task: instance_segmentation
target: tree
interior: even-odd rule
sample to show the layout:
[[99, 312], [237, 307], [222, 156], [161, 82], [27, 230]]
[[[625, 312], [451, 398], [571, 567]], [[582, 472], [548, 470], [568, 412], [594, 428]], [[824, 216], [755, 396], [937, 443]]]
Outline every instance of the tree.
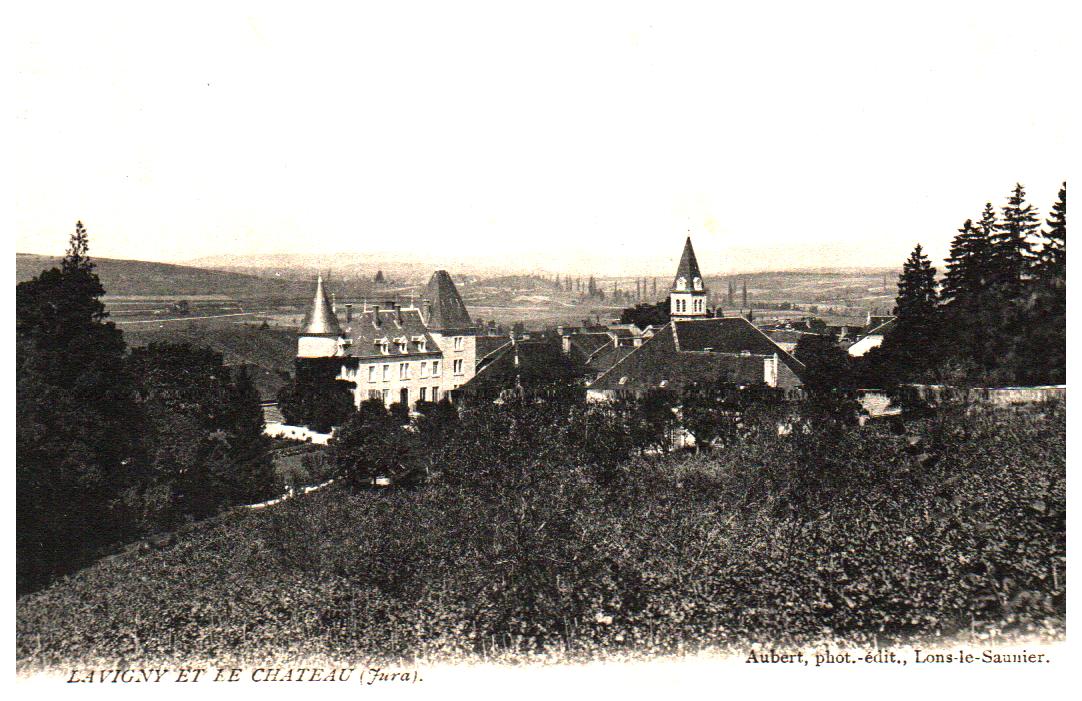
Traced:
[[262, 432], [263, 424], [258, 394], [243, 369], [236, 377], [223, 365], [221, 354], [207, 348], [193, 347], [187, 344], [156, 343], [132, 350], [130, 361], [151, 436], [150, 464], [152, 471], [142, 503], [144, 526], [151, 529], [171, 528], [184, 520], [206, 518], [227, 506], [265, 499], [278, 493], [268, 451], [270, 446]]
[[668, 299], [654, 304], [639, 304], [621, 311], [620, 324], [634, 324], [641, 329], [651, 326], [659, 327], [669, 322], [670, 317]]
[[1066, 380], [1066, 184], [1064, 183], [1047, 219], [1044, 246], [1035, 262], [1033, 279], [1030, 283], [1030, 294], [1019, 303], [1017, 313], [1020, 319], [1008, 357], [1016, 381], [1026, 384], [1048, 383], [1063, 384]]
[[853, 370], [851, 366], [851, 359], [847, 352], [841, 349], [830, 336], [814, 334], [803, 334], [798, 342], [794, 354], [795, 358], [805, 365], [805, 387], [812, 392], [830, 391], [851, 386]]
[[307, 359], [305, 363], [298, 363], [293, 381], [282, 387], [277, 396], [279, 408], [288, 423], [293, 425], [306, 426], [315, 431], [325, 433], [347, 420], [354, 410], [353, 388], [355, 383], [335, 379], [340, 368], [331, 358], [329, 362], [318, 362], [324, 359]]
[[918, 244], [905, 263], [899, 278], [895, 310], [895, 322], [886, 335], [878, 353], [871, 355], [870, 361], [885, 363], [891, 367], [888, 375], [894, 378], [913, 380], [935, 366], [942, 354], [939, 345], [940, 320], [935, 269], [923, 252], [922, 246]]
[[1065, 284], [1066, 274], [1066, 183], [1064, 182], [1059, 191], [1057, 200], [1051, 209], [1049, 216], [1046, 221], [1046, 229], [1044, 233], [1045, 245], [1041, 252], [1038, 265], [1039, 275], [1055, 284]]
[[273, 462], [270, 457], [270, 439], [264, 432], [265, 425], [260, 395], [245, 366], [241, 366], [234, 375], [229, 400], [229, 413], [227, 427], [235, 468], [233, 473], [231, 503], [252, 503], [274, 496], [278, 486], [275, 482], [275, 474]]
[[995, 215], [989, 203], [986, 207], [981, 223], [975, 226], [971, 220], [966, 220], [952, 242], [942, 293], [944, 325], [950, 331], [953, 342], [950, 347], [950, 354], [967, 364], [983, 367], [988, 364], [989, 352], [988, 343], [989, 331], [999, 323], [995, 318], [997, 311], [991, 304], [990, 286], [992, 271], [992, 247], [990, 234], [995, 228]]
[[1040, 225], [1037, 209], [1025, 202], [1025, 192], [1021, 184], [1017, 184], [1002, 211], [1002, 216], [991, 239], [992, 253], [991, 259], [993, 280], [999, 290], [1001, 301], [1008, 302], [1016, 300], [1020, 295], [1030, 267], [1034, 258], [1030, 237], [1038, 232]]
[[17, 588], [21, 593], [41, 586], [54, 576], [83, 565], [108, 546], [131, 536], [122, 499], [122, 493], [138, 480], [142, 464], [141, 415], [124, 361], [125, 344], [121, 332], [109, 321], [100, 297], [105, 293], [88, 255], [88, 235], [79, 221], [60, 267], [48, 270], [16, 286], [16, 412]]
[[628, 407], [631, 439], [632, 444], [641, 451], [650, 448], [656, 448], [667, 453], [671, 447], [673, 432], [676, 427], [676, 417], [673, 411], [678, 400], [672, 391], [665, 389], [655, 389], [645, 393]]
[[413, 481], [414, 469], [418, 463], [415, 458], [419, 443], [415, 433], [402, 426], [399, 419], [389, 413], [380, 400], [373, 399], [362, 402], [360, 409], [353, 413], [330, 441], [329, 446], [338, 478], [352, 488], [361, 489], [374, 486], [376, 478], [385, 477], [397, 483]]

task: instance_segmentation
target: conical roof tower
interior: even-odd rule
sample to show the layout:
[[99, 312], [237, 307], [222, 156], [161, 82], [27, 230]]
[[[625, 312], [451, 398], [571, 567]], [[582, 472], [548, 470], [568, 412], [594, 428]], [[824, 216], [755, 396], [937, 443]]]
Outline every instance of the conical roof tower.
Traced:
[[342, 329], [336, 317], [331, 304], [328, 299], [323, 285], [322, 276], [318, 275], [316, 289], [311, 309], [306, 316], [299, 335], [304, 336], [338, 337], [343, 335]]
[[472, 322], [465, 305], [455, 286], [451, 277], [446, 270], [437, 270], [432, 276], [426, 288], [425, 298], [430, 306], [430, 310], [425, 321], [427, 327], [431, 330], [439, 331], [448, 330], [464, 330], [472, 327]]
[[710, 316], [706, 306], [707, 293], [689, 235], [686, 241], [671, 289], [670, 296], [670, 316], [674, 318], [703, 317]]
[[701, 281], [702, 277], [693, 248], [690, 236], [688, 236], [686, 241], [674, 280], [673, 287], [674, 291], [678, 289], [677, 284], [682, 277], [686, 285], [692, 285], [694, 280], [697, 278]]

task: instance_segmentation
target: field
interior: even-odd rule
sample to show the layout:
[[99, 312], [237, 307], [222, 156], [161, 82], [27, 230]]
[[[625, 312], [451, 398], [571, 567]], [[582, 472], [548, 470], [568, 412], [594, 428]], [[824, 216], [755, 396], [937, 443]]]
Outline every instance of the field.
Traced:
[[462, 481], [439, 480], [412, 490], [353, 493], [335, 486], [259, 511], [235, 511], [166, 540], [133, 547], [17, 602], [17, 671], [24, 672], [67, 666], [167, 663], [263, 664], [269, 660], [356, 662], [453, 659], [562, 660], [734, 650], [753, 642], [795, 645], [827, 641], [885, 645], [963, 639], [986, 645], [1009, 639], [1062, 639], [1065, 629], [1065, 415], [1062, 406], [946, 414], [911, 422], [906, 436], [872, 424], [816, 441], [822, 463], [808, 462], [806, 445], [767, 433], [719, 452], [633, 459], [605, 482], [580, 464], [560, 462], [561, 451]]

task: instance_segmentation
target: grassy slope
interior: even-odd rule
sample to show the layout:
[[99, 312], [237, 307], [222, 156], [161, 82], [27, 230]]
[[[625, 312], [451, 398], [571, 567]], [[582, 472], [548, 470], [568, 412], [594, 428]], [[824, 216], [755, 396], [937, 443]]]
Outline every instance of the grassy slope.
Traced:
[[[304, 281], [285, 281], [236, 273], [154, 262], [101, 258], [93, 258], [96, 269], [104, 287], [110, 295], [223, 295], [231, 297], [261, 297], [310, 295], [311, 282]], [[30, 279], [45, 269], [58, 266], [60, 259], [56, 257], [16, 253], [16, 283]]]
[[[987, 641], [1003, 629], [1027, 636], [1062, 637], [1065, 607], [1065, 414], [1030, 411], [984, 415], [948, 426], [949, 447], [935, 466], [906, 451], [906, 438], [874, 429], [851, 434], [843, 452], [877, 477], [874, 489], [854, 483], [836, 497], [829, 512], [810, 522], [795, 521], [770, 508], [771, 500], [746, 503], [748, 466], [786, 455], [749, 446], [711, 455], [634, 462], [616, 487], [600, 487], [580, 470], [528, 476], [529, 484], [432, 485], [413, 491], [357, 495], [331, 488], [260, 512], [233, 513], [196, 527], [162, 548], [132, 548], [17, 602], [17, 668], [24, 671], [68, 664], [216, 660], [219, 664], [271, 659], [356, 661], [453, 655], [513, 656], [531, 648], [568, 656], [685, 651], [702, 646], [719, 649], [755, 641], [793, 643], [832, 639], [864, 644], [972, 633]], [[926, 435], [936, 429], [929, 421], [916, 429]]]

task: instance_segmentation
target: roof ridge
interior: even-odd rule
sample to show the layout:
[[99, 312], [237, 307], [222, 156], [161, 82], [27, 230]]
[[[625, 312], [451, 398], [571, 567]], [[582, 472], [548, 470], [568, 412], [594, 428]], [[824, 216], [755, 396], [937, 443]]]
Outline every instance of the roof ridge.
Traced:
[[[645, 341], [640, 346], [636, 347], [629, 353], [619, 360], [612, 366], [593, 381], [588, 386], [595, 384], [599, 382], [613, 372], [622, 364], [629, 359], [646, 348], [658, 338], [660, 337], [660, 334], [656, 334]], [[671, 320], [666, 326], [671, 325]]]

